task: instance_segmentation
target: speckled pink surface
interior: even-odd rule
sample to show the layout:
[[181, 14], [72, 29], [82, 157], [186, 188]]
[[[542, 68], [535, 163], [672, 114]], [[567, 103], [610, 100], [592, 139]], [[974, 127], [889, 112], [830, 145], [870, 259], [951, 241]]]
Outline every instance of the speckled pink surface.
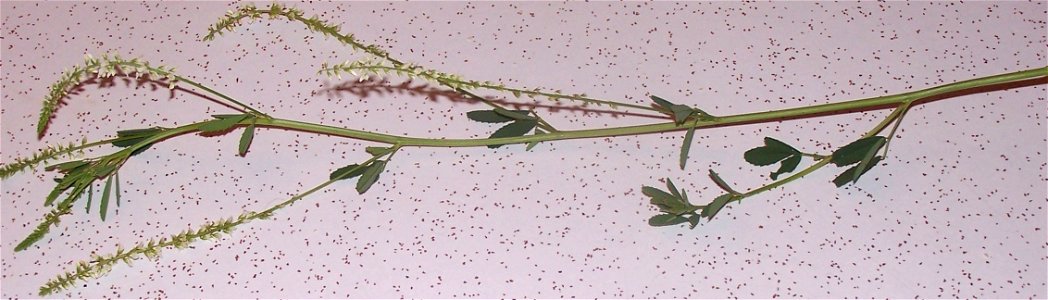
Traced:
[[[668, 177], [703, 203], [719, 193], [705, 175], [713, 168], [739, 188], [752, 188], [766, 182], [769, 169], [749, 166], [740, 155], [769, 135], [811, 152], [827, 153], [856, 138], [887, 114], [887, 110], [698, 131], [687, 170], [676, 166], [682, 133], [541, 143], [530, 153], [517, 146], [489, 149], [404, 149], [369, 193], [357, 196], [352, 183], [340, 183], [279, 212], [274, 219], [247, 224], [230, 236], [163, 253], [160, 259], [119, 266], [108, 275], [55, 296], [64, 297], [605, 297], [713, 298], [734, 297], [1046, 298], [1046, 88], [1042, 85], [989, 93], [977, 93], [912, 108], [886, 161], [854, 186], [837, 189], [829, 182], [840, 170], [829, 167], [802, 180], [726, 208], [718, 218], [695, 229], [649, 227], [645, 220], [655, 212], [639, 189]], [[469, 78], [497, 81], [512, 86], [545, 87], [645, 105], [650, 93], [721, 115], [809, 105], [901, 92], [954, 81], [1046, 65], [1046, 1], [1033, 2], [927, 3], [349, 3], [298, 6], [340, 24], [365, 42], [382, 45], [396, 57]], [[50, 144], [107, 138], [120, 129], [182, 124], [233, 111], [189, 93], [116, 80], [112, 85], [87, 84], [62, 107], [43, 140], [33, 133], [39, 104], [62, 70], [80, 62], [84, 53], [117, 53], [177, 67], [179, 72], [278, 116], [346, 127], [428, 137], [486, 137], [496, 127], [466, 120], [464, 112], [486, 107], [444, 92], [442, 87], [395, 78], [379, 87], [316, 75], [319, 64], [362, 58], [336, 42], [281, 20], [252, 23], [209, 43], [199, 41], [208, 26], [236, 5], [220, 3], [2, 3], [2, 158], [5, 163]], [[133, 158], [122, 170], [124, 204], [105, 222], [83, 212], [82, 202], [48, 237], [24, 253], [11, 250], [39, 222], [54, 173], [23, 173], [2, 182], [2, 297], [34, 297], [38, 286], [77, 261], [143, 240], [173, 234], [204, 222], [266, 207], [325, 180], [332, 169], [366, 159], [365, 142], [279, 130], [260, 130], [248, 157], [236, 156], [237, 134], [206, 138], [191, 134], [166, 141]], [[559, 128], [574, 129], [661, 121], [647, 116], [618, 116], [541, 101], [537, 111]]]

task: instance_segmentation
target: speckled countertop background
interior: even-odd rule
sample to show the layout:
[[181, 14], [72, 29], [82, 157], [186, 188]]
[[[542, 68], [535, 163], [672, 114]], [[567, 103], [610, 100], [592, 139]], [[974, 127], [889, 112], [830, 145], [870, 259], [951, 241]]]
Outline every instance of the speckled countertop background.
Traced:
[[[879, 111], [699, 131], [687, 171], [676, 167], [681, 133], [543, 143], [528, 153], [518, 146], [496, 149], [406, 149], [393, 160], [380, 182], [364, 197], [356, 194], [351, 183], [338, 184], [278, 213], [275, 219], [247, 224], [230, 236], [163, 253], [159, 260], [118, 266], [108, 276], [83, 283], [58, 297], [816, 297], [1045, 298], [1046, 293], [1046, 169], [1045, 85], [959, 97], [915, 107], [909, 114], [888, 159], [855, 186], [837, 189], [829, 182], [839, 171], [832, 168], [728, 208], [714, 221], [694, 229], [648, 227], [645, 220], [655, 212], [639, 189], [669, 176], [694, 197], [709, 201], [718, 191], [705, 175], [712, 167], [737, 186], [751, 188], [765, 182], [768, 169], [749, 166], [740, 155], [769, 135], [812, 152], [828, 152], [851, 141], [888, 113]], [[470, 78], [493, 80], [513, 86], [545, 87], [644, 104], [651, 93], [720, 115], [808, 105], [900, 92], [954, 81], [1046, 65], [1046, 1], [1029, 2], [931, 3], [347, 3], [298, 6], [342, 25], [363, 41], [382, 45], [396, 57]], [[235, 5], [220, 3], [2, 3], [2, 156], [4, 163], [50, 144], [109, 137], [118, 129], [182, 124], [231, 111], [194, 95], [117, 80], [110, 86], [87, 84], [60, 111], [42, 141], [33, 134], [38, 105], [62, 70], [80, 62], [84, 53], [119, 53], [177, 67], [179, 72], [281, 117], [390, 133], [435, 137], [484, 137], [496, 128], [466, 120], [464, 112], [485, 107], [443, 92], [440, 87], [391, 77], [388, 87], [316, 76], [320, 63], [360, 58], [343, 46], [284, 21], [254, 23], [210, 43], [198, 41], [207, 27]], [[26, 252], [11, 251], [46, 211], [40, 204], [52, 186], [53, 173], [24, 173], [2, 181], [2, 297], [34, 297], [37, 286], [91, 254], [182, 231], [210, 220], [266, 207], [324, 180], [332, 169], [365, 159], [364, 142], [278, 130], [260, 130], [248, 157], [236, 156], [237, 134], [208, 138], [192, 135], [169, 140], [132, 159], [122, 170], [124, 203], [106, 223], [77, 209], [50, 236]], [[653, 123], [654, 117], [620, 116], [541, 102], [537, 110], [562, 129]]]

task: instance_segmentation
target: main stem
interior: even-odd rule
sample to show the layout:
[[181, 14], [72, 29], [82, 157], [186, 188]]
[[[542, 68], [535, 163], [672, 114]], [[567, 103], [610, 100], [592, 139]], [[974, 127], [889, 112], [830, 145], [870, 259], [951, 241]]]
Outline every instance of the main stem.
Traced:
[[[427, 147], [469, 147], [589, 138], [646, 134], [688, 129], [692, 123], [679, 125], [673, 122], [669, 122], [632, 126], [582, 130], [557, 131], [545, 134], [502, 138], [453, 139], [420, 138], [377, 133], [284, 119], [275, 118], [253, 120], [258, 125], [300, 130], [373, 141], [404, 146]], [[762, 122], [822, 114], [861, 110], [885, 106], [895, 107], [901, 104], [960, 91], [1014, 82], [1048, 77], [1048, 67], [1034, 69], [983, 77], [900, 94], [860, 99], [836, 103], [717, 117], [709, 120], [700, 120], [693, 123], [695, 127], [702, 128]]]

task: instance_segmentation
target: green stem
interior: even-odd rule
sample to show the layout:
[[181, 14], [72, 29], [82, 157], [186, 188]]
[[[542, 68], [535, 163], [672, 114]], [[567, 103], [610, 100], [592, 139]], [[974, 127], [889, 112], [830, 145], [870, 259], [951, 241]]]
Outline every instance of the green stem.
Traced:
[[[260, 125], [300, 130], [405, 146], [428, 147], [468, 147], [536, 142], [657, 133], [687, 129], [692, 124], [682, 125], [668, 122], [631, 126], [581, 130], [551, 132], [546, 134], [501, 138], [449, 139], [423, 138], [384, 134], [283, 119], [258, 119]], [[921, 90], [893, 95], [867, 98], [843, 102], [735, 115], [723, 116], [708, 120], [699, 120], [694, 123], [696, 128], [703, 128], [765, 122], [775, 120], [875, 108], [888, 105], [895, 106], [958, 91], [1044, 77], [1048, 76], [1048, 67], [990, 76], [943, 85]]]

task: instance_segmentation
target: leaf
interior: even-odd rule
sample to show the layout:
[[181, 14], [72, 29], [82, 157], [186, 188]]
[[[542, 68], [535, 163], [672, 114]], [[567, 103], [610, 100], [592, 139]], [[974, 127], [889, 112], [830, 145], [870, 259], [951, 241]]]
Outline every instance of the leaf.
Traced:
[[649, 97], [656, 103], [656, 104], [662, 108], [668, 113], [672, 113], [672, 112], [671, 108], [676, 104], [674, 104], [664, 99], [653, 95]]
[[214, 115], [216, 120], [209, 121], [200, 125], [199, 130], [201, 134], [207, 134], [221, 132], [231, 129], [240, 122], [249, 117], [247, 114], [240, 114], [238, 115]]
[[45, 171], [52, 171], [57, 169], [59, 172], [66, 173], [79, 167], [83, 166], [87, 164], [87, 162], [83, 160], [78, 160], [72, 161], [52, 165], [45, 167]]
[[115, 180], [115, 191], [116, 203], [117, 207], [120, 207], [121, 201], [121, 193], [120, 182], [119, 173], [115, 171], [114, 176], [116, 177]]
[[364, 171], [357, 183], [356, 188], [359, 194], [364, 194], [378, 179], [380, 174], [384, 169], [387, 161], [380, 160], [376, 160]]
[[110, 176], [107, 181], [103, 190], [100, 202], [100, 216], [102, 221], [105, 221], [107, 214], [109, 199], [110, 198], [113, 176]]
[[493, 111], [498, 114], [515, 120], [536, 120], [537, 118], [528, 115], [531, 111], [523, 110], [508, 110], [500, 108], [495, 108]]
[[386, 154], [390, 152], [394, 148], [390, 147], [366, 147], [365, 151], [370, 154], [377, 157], [377, 156], [381, 156]]
[[683, 199], [683, 197], [676, 186], [675, 186], [669, 178], [666, 178], [667, 186], [668, 191], [676, 198], [681, 199]]
[[[514, 119], [498, 113], [494, 110], [477, 110], [475, 111], [471, 111], [466, 114], [468, 118], [474, 121], [488, 123], [502, 123], [514, 121]], [[529, 112], [525, 110], [517, 110], [511, 111], [519, 114], [526, 114]]]
[[732, 194], [724, 194], [716, 198], [702, 210], [701, 215], [702, 217], [706, 217], [708, 220], [712, 220], [712, 219], [727, 203], [731, 201], [733, 197]]
[[[856, 176], [855, 172], [860, 167], [857, 165], [846, 170], [842, 173], [837, 176], [832, 182], [838, 187], [844, 186], [850, 182], [854, 182], [853, 178]], [[871, 169], [884, 158], [882, 157], [878, 156], [871, 159], [869, 163], [862, 172], [857, 175], [861, 176]]]
[[854, 164], [860, 162], [867, 156], [869, 152], [878, 150], [884, 145], [885, 137], [881, 136], [874, 136], [857, 140], [833, 152], [831, 161], [838, 166], [844, 166]]
[[684, 170], [688, 159], [688, 155], [692, 142], [695, 130], [695, 127], [690, 127], [687, 132], [685, 136], [683, 144], [682, 144], [680, 156], [679, 160], [680, 168]]
[[[529, 151], [541, 142], [535, 141], [534, 141], [532, 142], [527, 143], [525, 151]], [[540, 129], [535, 129], [535, 135], [547, 134], [546, 133], [546, 132]]]
[[771, 173], [770, 176], [772, 180], [776, 180], [779, 175], [791, 172], [793, 172], [802, 160], [802, 157], [798, 155], [795, 155], [782, 161], [780, 168], [776, 171]]
[[672, 214], [660, 214], [650, 218], [648, 221], [648, 225], [657, 227], [662, 226], [670, 226], [679, 224], [689, 222], [688, 218]]
[[757, 166], [765, 166], [773, 164], [789, 157], [792, 155], [800, 155], [800, 152], [791, 146], [769, 137], [765, 137], [764, 140], [765, 146], [754, 148], [749, 150], [744, 153], [745, 160], [750, 163]]
[[715, 183], [718, 186], [731, 194], [739, 194], [739, 193], [733, 190], [717, 173], [712, 170], [709, 171], [709, 176]]
[[[523, 136], [537, 126], [537, 120], [518, 120], [500, 128], [493, 133], [489, 138], [499, 138]], [[501, 144], [499, 145], [489, 145], [488, 148], [497, 148], [502, 146]]]
[[854, 175], [851, 182], [856, 183], [859, 177], [869, 169], [867, 167], [871, 161], [876, 155], [879, 149], [886, 144], [886, 139], [879, 139], [870, 149], [863, 158], [861, 162], [856, 166], [858, 170], [862, 170], [862, 172], [854, 172]]
[[157, 133], [166, 129], [162, 127], [149, 127], [151, 128], [146, 128], [125, 130], [117, 131], [117, 137], [142, 136], [151, 136]]
[[696, 110], [688, 106], [684, 105], [674, 105], [670, 108], [676, 124], [679, 125], [683, 124], [690, 116], [696, 113]]
[[690, 228], [688, 229], [693, 229], [698, 225], [700, 220], [701, 220], [701, 215], [697, 214], [693, 214], [688, 217], [688, 221], [690, 224]]
[[337, 169], [330, 174], [329, 179], [332, 180], [338, 179], [339, 180], [343, 180], [353, 178], [359, 176], [368, 168], [364, 167], [358, 168], [360, 166], [357, 164], [352, 164], [347, 166]]
[[242, 135], [239, 144], [238, 152], [240, 156], [245, 156], [253, 140], [254, 133], [255, 129], [255, 124], [250, 124], [252, 125], [247, 126]]

